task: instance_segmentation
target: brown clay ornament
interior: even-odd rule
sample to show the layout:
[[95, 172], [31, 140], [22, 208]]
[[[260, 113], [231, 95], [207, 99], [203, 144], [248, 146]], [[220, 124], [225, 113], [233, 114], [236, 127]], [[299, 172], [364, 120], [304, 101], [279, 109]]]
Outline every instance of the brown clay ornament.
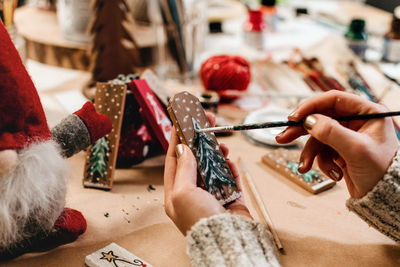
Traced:
[[168, 107], [168, 112], [174, 125], [181, 142], [189, 146], [197, 160], [197, 167], [199, 176], [198, 180], [198, 184], [210, 193], [223, 205], [228, 204], [241, 196], [239, 190], [214, 134], [215, 133], [196, 133], [195, 129], [210, 127], [208, 120], [199, 100], [194, 96], [186, 92], [182, 92], [173, 96], [170, 100]]

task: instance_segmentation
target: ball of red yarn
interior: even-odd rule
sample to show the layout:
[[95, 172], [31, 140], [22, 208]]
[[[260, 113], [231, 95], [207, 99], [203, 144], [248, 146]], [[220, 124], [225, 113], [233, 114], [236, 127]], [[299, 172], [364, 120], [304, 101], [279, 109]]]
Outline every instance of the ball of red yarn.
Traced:
[[247, 60], [239, 56], [225, 55], [220, 55], [211, 57], [204, 62], [201, 67], [200, 73], [201, 79], [205, 88], [209, 90], [220, 92], [226, 90], [237, 90], [241, 91], [246, 90], [250, 82], [251, 75], [250, 70], [250, 66]]

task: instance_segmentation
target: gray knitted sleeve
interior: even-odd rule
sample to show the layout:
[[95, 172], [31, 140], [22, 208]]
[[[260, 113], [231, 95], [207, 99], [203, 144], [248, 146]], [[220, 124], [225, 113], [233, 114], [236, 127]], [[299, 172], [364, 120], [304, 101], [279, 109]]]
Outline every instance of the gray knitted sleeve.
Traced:
[[400, 149], [396, 155], [391, 165], [388, 169], [382, 180], [378, 182], [376, 186], [366, 195], [363, 198], [359, 199], [350, 198], [346, 204], [349, 210], [354, 212], [371, 226], [377, 229], [377, 230], [391, 238], [397, 242], [400, 242]]
[[278, 255], [271, 233], [262, 224], [248, 219], [242, 216], [225, 213], [206, 218], [203, 218], [193, 226], [186, 236], [187, 242], [187, 251], [193, 267], [220, 266], [239, 266], [243, 267], [250, 266], [273, 266], [280, 266]]
[[76, 114], [71, 114], [65, 118], [51, 130], [53, 138], [61, 147], [62, 149], [63, 156], [68, 158], [77, 153], [87, 148], [91, 143], [90, 135], [88, 130], [86, 126], [82, 120]]

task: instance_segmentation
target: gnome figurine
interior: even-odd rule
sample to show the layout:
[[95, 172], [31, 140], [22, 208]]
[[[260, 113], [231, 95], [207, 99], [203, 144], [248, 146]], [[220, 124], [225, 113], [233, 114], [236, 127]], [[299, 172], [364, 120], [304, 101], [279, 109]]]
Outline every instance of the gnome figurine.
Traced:
[[86, 229], [86, 221], [82, 214], [78, 211], [65, 207], [66, 184], [65, 179], [68, 174], [69, 167], [65, 158], [77, 153], [109, 132], [112, 126], [108, 117], [95, 111], [93, 104], [89, 102], [84, 105], [82, 109], [62, 120], [60, 124], [50, 131], [45, 116], [38, 94], [3, 24], [0, 21], [0, 157], [0, 259], [9, 259], [28, 252], [34, 252], [45, 251], [76, 240]]

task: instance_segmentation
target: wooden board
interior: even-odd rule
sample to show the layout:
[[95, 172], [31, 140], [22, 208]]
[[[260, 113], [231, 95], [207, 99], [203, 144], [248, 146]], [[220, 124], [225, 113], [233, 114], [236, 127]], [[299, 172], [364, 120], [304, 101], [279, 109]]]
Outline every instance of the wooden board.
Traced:
[[110, 133], [97, 141], [91, 146], [87, 150], [86, 162], [85, 166], [83, 183], [84, 187], [99, 188], [109, 190], [112, 188], [114, 176], [120, 136], [127, 87], [125, 84], [97, 83], [96, 88], [95, 105], [97, 112], [105, 114], [110, 118], [113, 127]]
[[132, 81], [129, 85], [130, 88], [141, 108], [141, 113], [144, 118], [146, 118], [146, 121], [161, 144], [165, 152], [168, 150], [169, 142], [171, 134], [172, 129], [172, 125], [169, 119], [157, 98], [147, 83], [145, 79], [138, 79]]
[[173, 96], [170, 101], [168, 108], [170, 116], [181, 142], [189, 146], [197, 160], [198, 175], [202, 178], [198, 179], [198, 184], [210, 193], [223, 205], [231, 202], [240, 197], [240, 193], [229, 167], [223, 155], [214, 133], [196, 133], [194, 129], [199, 128], [209, 127], [210, 125], [199, 100], [194, 96], [186, 92], [182, 92]]
[[107, 246], [85, 257], [85, 264], [90, 267], [101, 267], [130, 266], [153, 267], [151, 265], [130, 252], [129, 251], [114, 243], [112, 243]]
[[290, 180], [303, 188], [311, 193], [316, 194], [321, 192], [332, 187], [337, 183], [324, 175], [318, 170], [314, 168], [305, 174], [303, 175], [297, 172], [297, 162], [300, 154], [299, 151], [280, 148], [270, 152], [262, 157], [262, 162], [275, 170]]
[[149, 86], [156, 95], [161, 102], [162, 106], [166, 109], [168, 105], [168, 102], [171, 96], [168, 90], [165, 86], [163, 81], [159, 79], [159, 77], [150, 69], [146, 69], [141, 75], [142, 79], [146, 80]]

